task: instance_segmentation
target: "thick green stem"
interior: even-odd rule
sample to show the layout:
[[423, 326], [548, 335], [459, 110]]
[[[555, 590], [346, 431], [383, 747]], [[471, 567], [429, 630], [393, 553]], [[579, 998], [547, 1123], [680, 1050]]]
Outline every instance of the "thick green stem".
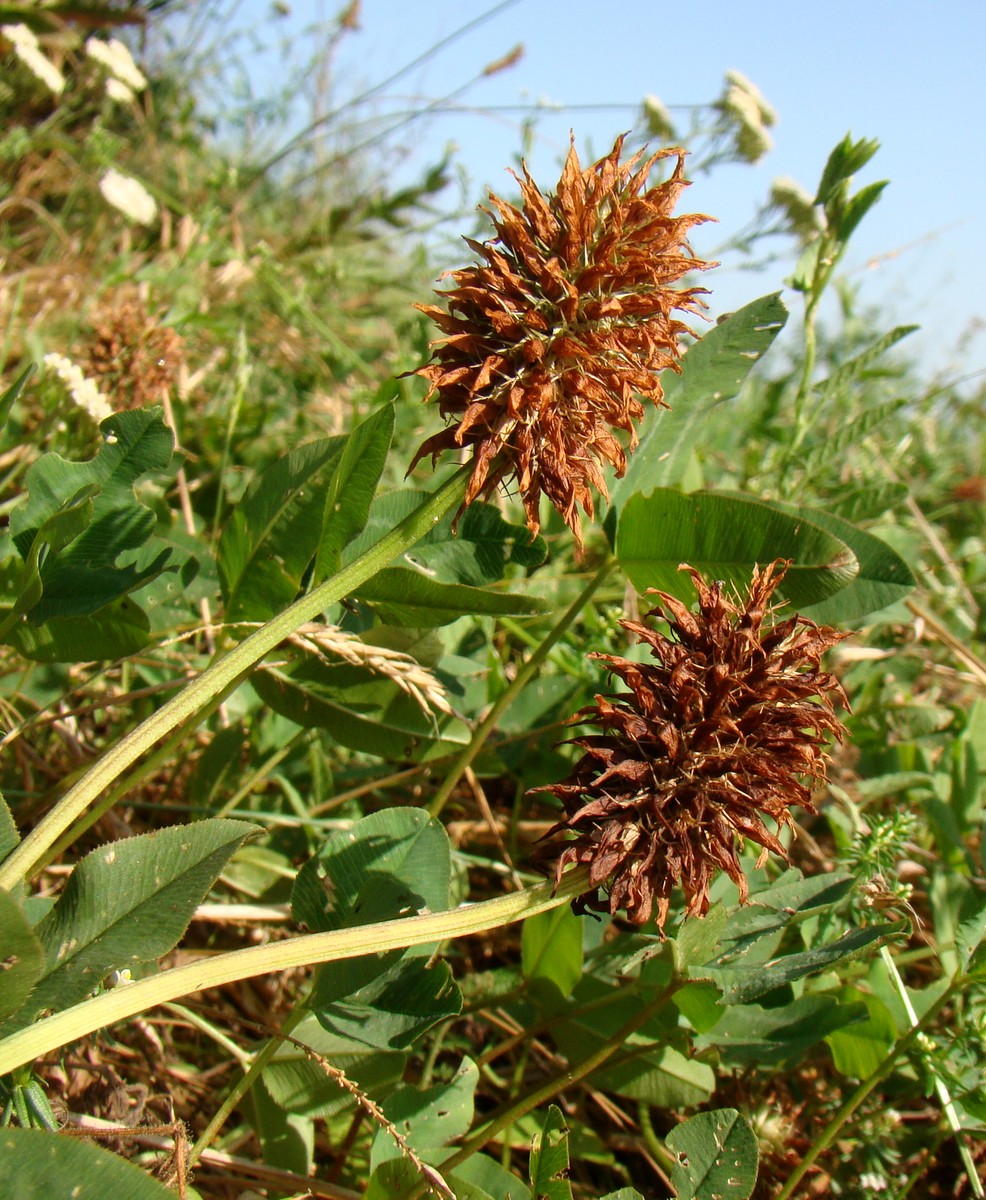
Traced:
[[496, 727], [502, 715], [536, 673], [554, 646], [576, 619], [612, 569], [612, 561], [608, 557], [529, 658], [519, 669], [514, 679], [494, 703], [475, 731], [469, 743], [455, 759], [427, 809], [433, 817], [441, 812], [466, 769], [471, 765]]
[[446, 912], [304, 936], [267, 946], [254, 946], [208, 958], [119, 987], [40, 1020], [0, 1041], [0, 1076], [47, 1053], [98, 1030], [162, 1004], [204, 990], [264, 974], [434, 942], [493, 929], [553, 909], [589, 889], [587, 868], [568, 871], [556, 889], [549, 883]]
[[174, 697], [111, 748], [61, 800], [0, 866], [0, 889], [9, 891], [30, 876], [59, 837], [134, 762], [179, 726], [189, 723], [245, 675], [284, 639], [335, 601], [345, 597], [419, 540], [461, 499], [469, 469], [465, 466], [391, 531], [358, 558], [260, 628], [218, 660]]

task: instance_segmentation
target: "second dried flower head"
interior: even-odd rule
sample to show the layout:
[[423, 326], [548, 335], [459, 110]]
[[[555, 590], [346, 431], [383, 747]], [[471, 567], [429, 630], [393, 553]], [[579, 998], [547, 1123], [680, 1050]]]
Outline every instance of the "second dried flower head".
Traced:
[[592, 889], [579, 903], [644, 925], [653, 915], [663, 932], [674, 886], [682, 886], [688, 915], [705, 915], [712, 881], [723, 871], [737, 886], [743, 902], [749, 890], [738, 854], [743, 841], [761, 846], [761, 863], [770, 851], [786, 858], [779, 829], [793, 824], [792, 805], [813, 811], [810, 784], [825, 780], [827, 737], [843, 738], [845, 732], [832, 701], [846, 702], [839, 681], [819, 667], [821, 655], [847, 635], [796, 615], [770, 623], [770, 598], [785, 574], [786, 563], [778, 562], [754, 574], [747, 595], [735, 602], [689, 567], [700, 600], [697, 614], [666, 592], [657, 593], [662, 605], [647, 615], [665, 618], [671, 636], [644, 622], [625, 621], [621, 624], [650, 648], [651, 662], [592, 653], [626, 684], [628, 692], [600, 697], [572, 720], [597, 726], [602, 732], [573, 739], [584, 752], [568, 779], [540, 789], [562, 800], [567, 816], [550, 830], [535, 860], [559, 882], [566, 865], [587, 865]]
[[[631, 451], [636, 444], [635, 424], [644, 414], [640, 397], [662, 404], [661, 371], [678, 368], [682, 336], [690, 331], [677, 314], [699, 314], [705, 289], [676, 287], [686, 274], [712, 265], [693, 257], [686, 241], [690, 228], [710, 218], [698, 214], [673, 216], [674, 205], [685, 186], [683, 151], [669, 148], [645, 158], [641, 151], [622, 163], [623, 136], [610, 153], [584, 170], [572, 146], [555, 194], [544, 196], [525, 168], [520, 209], [490, 194], [496, 238], [485, 244], [465, 239], [483, 262], [450, 273], [456, 287], [443, 294], [446, 306], [419, 306], [446, 334], [418, 373], [428, 380], [450, 427], [424, 441], [413, 461], [454, 448], [471, 448], [473, 468], [463, 504], [491, 494], [500, 482], [513, 482], [522, 500], [531, 532], [540, 529], [539, 501], [542, 494], [557, 508], [581, 547], [580, 509], [593, 516], [593, 488], [607, 496], [602, 467], [607, 462], [622, 476], [627, 454], [616, 431], [622, 431]], [[649, 188], [646, 183], [656, 163], [668, 157], [677, 159], [669, 178]]]

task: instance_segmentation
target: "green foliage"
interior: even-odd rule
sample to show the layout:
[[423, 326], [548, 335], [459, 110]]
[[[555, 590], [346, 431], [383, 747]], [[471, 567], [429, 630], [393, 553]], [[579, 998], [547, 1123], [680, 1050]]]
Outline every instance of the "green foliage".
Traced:
[[[295, 172], [293, 131], [278, 148], [230, 154], [226, 135], [259, 117], [195, 107], [161, 53], [146, 97], [117, 106], [70, 24], [58, 26], [67, 91], [40, 111], [3, 79], [0, 190], [22, 197], [0, 230], [1, 272], [0, 499], [9, 522], [0, 542], [4, 747], [0, 817], [0, 1060], [3, 1064], [3, 1171], [23, 1197], [45, 1190], [161, 1195], [150, 1176], [98, 1149], [49, 1135], [61, 1076], [34, 1058], [78, 1042], [108, 1076], [139, 1072], [115, 970], [165, 988], [174, 970], [158, 961], [178, 946], [268, 977], [262, 1008], [222, 992], [169, 1013], [163, 1052], [215, 1084], [204, 1119], [230, 1101], [198, 1149], [219, 1137], [304, 1181], [312, 1172], [374, 1200], [404, 1200], [442, 1182], [462, 1200], [657, 1195], [647, 1153], [683, 1197], [750, 1197], [759, 1186], [786, 1200], [819, 1157], [835, 1194], [855, 1197], [883, 1142], [920, 1187], [938, 1118], [870, 1137], [859, 1081], [876, 1111], [927, 1113], [933, 1095], [962, 1155], [980, 1134], [985, 910], [980, 893], [986, 735], [984, 624], [981, 397], [925, 385], [899, 352], [913, 326], [884, 330], [834, 276], [848, 243], [885, 185], [853, 183], [878, 146], [848, 136], [831, 152], [800, 228], [790, 284], [805, 313], [797, 322], [776, 291], [719, 320], [663, 379], [669, 409], [651, 408], [581, 562], [560, 516], [545, 511], [535, 537], [510, 490], [460, 511], [462, 476], [403, 475], [433, 419], [419, 404], [429, 335], [410, 305], [425, 298], [439, 240], [421, 223], [450, 166], [444, 158], [405, 188], [350, 143], [369, 110], [341, 102]], [[684, 562], [742, 591], [753, 568], [788, 558], [780, 611], [859, 631], [826, 662], [847, 687], [849, 740], [788, 847], [792, 865], [743, 853], [750, 903], [716, 877], [706, 917], [685, 919], [677, 892], [664, 931], [577, 914], [531, 874], [531, 847], [560, 816], [539, 786], [570, 772], [563, 722], [608, 686], [592, 651], [634, 657], [618, 621], [645, 607], [650, 586], [695, 600]], [[697, 170], [761, 154], [724, 96], [708, 107]], [[94, 185], [109, 166], [154, 185], [155, 223], [123, 222]], [[70, 388], [31, 362], [54, 348], [69, 349], [115, 414], [98, 425]], [[222, 902], [233, 927], [189, 922], [202, 902]], [[274, 966], [298, 946], [311, 949], [315, 977]], [[802, 1134], [794, 1170], [785, 1121], [796, 1096]], [[837, 291], [839, 325], [820, 324], [819, 305]], [[320, 48], [352, 35], [343, 13]], [[47, 37], [42, 13], [15, 12]], [[257, 137], [278, 127], [273, 101]], [[287, 909], [298, 931], [275, 933]], [[774, 118], [750, 91], [762, 126]]]

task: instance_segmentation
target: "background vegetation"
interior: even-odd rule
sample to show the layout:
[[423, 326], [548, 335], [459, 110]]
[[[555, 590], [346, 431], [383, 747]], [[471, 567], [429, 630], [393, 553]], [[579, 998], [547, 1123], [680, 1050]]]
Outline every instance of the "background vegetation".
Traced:
[[[427, 359], [433, 331], [412, 305], [429, 301], [450, 231], [490, 236], [472, 213], [443, 221], [434, 205], [455, 164], [422, 162], [416, 185], [393, 187], [357, 97], [313, 100], [311, 130], [299, 140], [289, 107], [217, 108], [204, 81], [217, 76], [215, 31], [192, 5], [0, 4], [0, 505], [0, 644], [3, 809], [0, 813], [0, 1068], [4, 1107], [2, 1196], [22, 1196], [33, 1173], [134, 1196], [184, 1195], [550, 1197], [983, 1195], [983, 776], [986, 771], [986, 568], [983, 391], [927, 379], [906, 353], [907, 328], [883, 329], [838, 276], [839, 257], [882, 186], [855, 190], [851, 178], [878, 150], [866, 140], [818, 148], [818, 193], [779, 190], [737, 243], [770, 261], [768, 292], [696, 342], [667, 388], [672, 411], [648, 415], [638, 452], [580, 561], [556, 513], [531, 540], [514, 496], [470, 508], [453, 536], [450, 472], [404, 474], [417, 445], [441, 424], [412, 371]], [[551, 795], [528, 793], [571, 770], [565, 719], [611, 685], [591, 651], [634, 655], [619, 621], [649, 585], [679, 591], [683, 559], [741, 587], [755, 561], [794, 558], [788, 598], [811, 618], [857, 632], [830, 655], [852, 705], [826, 788], [790, 843], [791, 865], [744, 856], [754, 904], [720, 878], [706, 920], [669, 921], [669, 937], [553, 904], [530, 866], [532, 847], [558, 816]], [[697, 208], [703, 171], [760, 154], [770, 108], [742, 78], [728, 78], [689, 136]], [[272, 956], [204, 991], [196, 971], [247, 945]], [[287, 957], [300, 928], [332, 935], [316, 973]], [[663, 139], [661, 111], [644, 106], [633, 139]], [[146, 77], [128, 74], [125, 54], [86, 47], [123, 36]], [[354, 3], [331, 26], [329, 44], [358, 35]], [[116, 1156], [50, 1132], [55, 1127], [100, 1139]], [[818, 325], [821, 296], [838, 298], [838, 323]], [[391, 941], [364, 941], [359, 927], [384, 922]], [[383, 535], [406, 538], [363, 570]], [[770, 349], [785, 321], [797, 335]]]

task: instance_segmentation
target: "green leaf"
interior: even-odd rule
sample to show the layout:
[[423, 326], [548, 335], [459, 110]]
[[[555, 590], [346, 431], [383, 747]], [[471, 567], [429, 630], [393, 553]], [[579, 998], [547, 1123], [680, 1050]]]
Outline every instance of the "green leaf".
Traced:
[[785, 955], [766, 964], [762, 962], [747, 964], [741, 961], [727, 966], [710, 965], [692, 972], [700, 977], [712, 979], [723, 992], [723, 1002], [728, 1005], [743, 1004], [779, 987], [872, 951], [910, 929], [909, 922], [899, 921], [851, 929], [832, 942], [801, 952]]
[[844, 520], [851, 523], [875, 519], [896, 508], [905, 501], [911, 491], [906, 484], [893, 481], [886, 481], [882, 483], [851, 489], [843, 492], [832, 500], [832, 511]]
[[959, 964], [961, 971], [967, 971], [974, 955], [986, 938], [986, 902], [984, 902], [969, 916], [965, 917], [957, 927], [955, 940]]
[[672, 944], [673, 949], [675, 970], [677, 974], [684, 975], [692, 964], [705, 964], [718, 950], [728, 918], [727, 910], [720, 904], [715, 904], [704, 919], [689, 918], [685, 920]]
[[[671, 1046], [656, 1046], [625, 1063], [603, 1068], [592, 1075], [593, 1085], [604, 1091], [609, 1091], [665, 1109], [692, 1107], [705, 1102], [712, 1096], [715, 1086], [715, 1073], [708, 1064], [687, 1058]], [[634, 1048], [636, 1040], [632, 1040], [625, 1046], [628, 1050]]]
[[543, 1120], [541, 1128], [532, 1140], [529, 1167], [529, 1174], [533, 1195], [539, 1200], [572, 1200], [572, 1189], [568, 1177], [569, 1168], [568, 1127], [560, 1108], [551, 1104]]
[[[404, 1086], [397, 1089], [382, 1104], [385, 1117], [395, 1127], [414, 1151], [427, 1162], [438, 1165], [444, 1156], [445, 1148], [468, 1131], [473, 1120], [475, 1091], [479, 1080], [479, 1069], [471, 1059], [464, 1059], [451, 1080], [426, 1089]], [[390, 1132], [381, 1126], [374, 1136], [370, 1156], [370, 1168], [373, 1172], [384, 1162], [401, 1156], [402, 1152]]]
[[40, 623], [55, 617], [75, 617], [91, 614], [146, 584], [164, 569], [172, 553], [167, 549], [141, 562], [134, 554], [149, 538], [155, 526], [155, 513], [135, 499], [134, 484], [145, 474], [166, 470], [171, 460], [174, 439], [158, 408], [123, 411], [103, 421], [100, 427], [106, 439], [92, 461], [72, 464], [53, 452], [43, 456], [28, 470], [25, 481], [30, 498], [11, 513], [10, 529], [19, 552], [27, 561], [39, 532], [52, 529], [51, 521], [63, 513], [70, 529], [80, 513], [90, 516], [83, 530], [64, 543], [65, 527], [55, 535], [41, 534], [48, 546], [39, 571], [44, 594], [31, 610], [31, 622]]
[[[295, 920], [313, 931], [349, 928], [424, 911], [440, 912], [448, 909], [451, 862], [448, 839], [443, 826], [422, 809], [387, 808], [355, 822], [348, 830], [333, 834], [299, 872], [292, 895], [292, 910]], [[336, 962], [331, 968], [334, 973], [344, 965]], [[411, 953], [429, 953], [418, 948]]]
[[265, 1085], [274, 1102], [286, 1111], [330, 1120], [341, 1113], [356, 1109], [356, 1099], [294, 1042], [301, 1042], [343, 1072], [348, 1080], [356, 1084], [362, 1094], [378, 1101], [391, 1094], [402, 1079], [408, 1056], [400, 1052], [381, 1052], [375, 1048], [353, 1042], [322, 1027], [314, 1015], [308, 1015], [292, 1032], [293, 1041], [282, 1043], [262, 1073]]
[[362, 422], [349, 436], [339, 462], [330, 479], [325, 495], [321, 537], [315, 564], [314, 583], [318, 584], [339, 569], [343, 549], [366, 525], [372, 501], [386, 460], [394, 430], [395, 412], [393, 404], [387, 404]]
[[399, 626], [430, 628], [450, 623], [465, 615], [506, 615], [538, 613], [547, 610], [547, 604], [535, 597], [456, 584], [440, 583], [408, 567], [391, 567], [379, 572], [357, 590], [355, 598], [370, 605], [383, 622]]
[[856, 558], [846, 544], [819, 525], [783, 510], [781, 506], [719, 493], [699, 492], [686, 495], [672, 489], [656, 489], [652, 494], [631, 496], [621, 513], [615, 551], [620, 564], [638, 593], [652, 587], [691, 603], [698, 597], [690, 577], [677, 568], [685, 562], [702, 572], [707, 580], [723, 580], [746, 592], [755, 563], [763, 566], [780, 557], [793, 560], [777, 594], [799, 609], [822, 601], [846, 586], [858, 571]]
[[174, 1193], [135, 1165], [117, 1155], [82, 1140], [34, 1129], [0, 1128], [0, 1159], [3, 1163], [3, 1178], [17, 1189], [9, 1191], [0, 1183], [6, 1200], [50, 1200], [54, 1197], [70, 1197], [74, 1200], [104, 1200], [108, 1197], [125, 1197], [129, 1200], [174, 1200]]
[[795, 516], [825, 530], [849, 547], [858, 565], [857, 572], [844, 588], [827, 598], [801, 607], [802, 614], [819, 623], [849, 626], [899, 601], [915, 588], [916, 581], [906, 562], [889, 546], [871, 534], [855, 527], [834, 514], [820, 510], [777, 504]]
[[848, 132], [843, 139], [831, 152], [825, 166], [814, 202], [817, 205], [825, 205], [838, 193], [840, 186], [847, 181], [871, 159], [879, 148], [880, 143], [876, 140], [859, 139], [855, 143]]
[[788, 313], [777, 292], [757, 299], [732, 314], [690, 347], [682, 362], [682, 375], [665, 374], [664, 385], [669, 410], [649, 410], [641, 426], [640, 443], [630, 458], [625, 476], [611, 487], [611, 507], [619, 510], [634, 493], [651, 490], [655, 486], [681, 485], [694, 443], [707, 425], [711, 411], [737, 395], [752, 367], [765, 354], [786, 322]]
[[311, 1117], [285, 1111], [271, 1096], [266, 1087], [264, 1078], [254, 1081], [245, 1100], [244, 1107], [261, 1143], [263, 1162], [279, 1170], [291, 1171], [303, 1177], [309, 1174], [314, 1154], [314, 1125]]
[[[307, 863], [298, 874], [292, 896], [293, 917], [311, 930], [353, 928], [364, 924], [410, 916], [423, 911], [444, 911], [449, 907], [450, 851], [444, 827], [422, 810], [390, 808], [368, 816], [328, 840], [318, 856]], [[318, 972], [310, 1001], [321, 1024], [343, 1035], [381, 1048], [400, 1049], [410, 1044], [432, 1024], [459, 1011], [462, 999], [446, 965], [426, 966], [433, 948], [423, 946], [404, 951], [366, 955], [332, 964]]]
[[9, 808], [2, 794], [0, 794], [0, 863], [6, 858], [20, 842], [20, 837], [15, 823]]
[[[444, 518], [403, 556], [404, 563], [437, 582], [464, 584], [479, 587], [502, 580], [508, 563], [527, 569], [539, 567], [547, 556], [547, 545], [541, 536], [532, 537], [526, 526], [509, 524], [494, 506], [475, 501], [460, 517], [453, 533], [453, 513]], [[348, 562], [406, 517], [426, 496], [425, 492], [403, 489], [379, 496], [374, 500], [365, 529], [347, 548], [343, 558]]]
[[453, 1189], [457, 1200], [531, 1200], [531, 1192], [519, 1179], [486, 1154], [474, 1154], [462, 1163], [447, 1177], [447, 1181]]
[[0, 430], [6, 426], [13, 405], [16, 401], [36, 369], [35, 363], [30, 363], [6, 390], [0, 396]]
[[844, 1075], [852, 1078], [863, 1079], [876, 1072], [886, 1060], [898, 1037], [898, 1030], [892, 1014], [877, 996], [854, 987], [844, 987], [838, 993], [838, 999], [843, 1006], [864, 1006], [866, 1017], [826, 1035], [825, 1040], [832, 1053], [836, 1069]]
[[838, 223], [838, 236], [843, 242], [848, 241], [852, 234], [865, 216], [876, 203], [888, 185], [889, 181], [880, 181], [864, 187], [847, 201]]
[[304, 574], [317, 553], [321, 537], [326, 490], [344, 449], [347, 438], [337, 437], [308, 443], [277, 461], [256, 480], [242, 501], [235, 506], [221, 536], [217, 556], [227, 621], [265, 621], [296, 599]]
[[9, 893], [0, 890], [0, 1021], [4, 1021], [18, 1011], [27, 1001], [42, 971], [44, 951], [22, 910]]
[[61, 1010], [93, 992], [111, 971], [156, 959], [173, 948], [183, 934], [192, 915], [232, 854], [255, 827], [240, 821], [211, 819], [185, 826], [171, 826], [152, 833], [131, 837], [94, 850], [78, 863], [53, 909], [39, 922], [34, 931], [47, 954], [43, 972], [27, 1010], [19, 1013], [17, 1027], [43, 1009]]
[[583, 958], [582, 933], [582, 920], [566, 905], [534, 916], [524, 922], [522, 932], [522, 967], [524, 978], [535, 993], [547, 986], [552, 1001], [569, 996], [581, 977]]
[[644, 1197], [632, 1187], [625, 1187], [612, 1192], [608, 1193], [600, 1200], [644, 1200]]
[[[408, 956], [359, 987], [348, 990], [344, 996], [337, 998], [342, 985], [334, 979], [326, 986], [326, 972], [320, 974], [312, 995], [311, 1006], [320, 1024], [342, 1037], [383, 1050], [404, 1050], [410, 1048], [432, 1025], [460, 1014], [462, 1006], [462, 995], [446, 962], [431, 965], [421, 956]], [[355, 959], [348, 962], [363, 963], [364, 959]], [[346, 983], [351, 985], [354, 978], [351, 974]]]
[[756, 1005], [732, 1004], [724, 1007], [722, 1017], [710, 1031], [696, 1039], [696, 1047], [717, 1046], [724, 1062], [731, 1065], [790, 1064], [800, 1061], [811, 1047], [836, 1030], [865, 1018], [866, 1010], [861, 1004], [841, 1003], [831, 995], [810, 994], [785, 1005], [767, 1008]]
[[672, 1172], [672, 1182], [679, 1200], [748, 1200], [756, 1184], [759, 1158], [757, 1140], [748, 1122], [734, 1108], [699, 1113], [674, 1127], [665, 1139], [667, 1147], [677, 1160]]
[[4, 639], [25, 657], [34, 661], [68, 663], [119, 659], [135, 654], [147, 644], [151, 624], [146, 613], [129, 596], [123, 598], [90, 615], [77, 617], [51, 618], [38, 627], [24, 620], [15, 624]]

